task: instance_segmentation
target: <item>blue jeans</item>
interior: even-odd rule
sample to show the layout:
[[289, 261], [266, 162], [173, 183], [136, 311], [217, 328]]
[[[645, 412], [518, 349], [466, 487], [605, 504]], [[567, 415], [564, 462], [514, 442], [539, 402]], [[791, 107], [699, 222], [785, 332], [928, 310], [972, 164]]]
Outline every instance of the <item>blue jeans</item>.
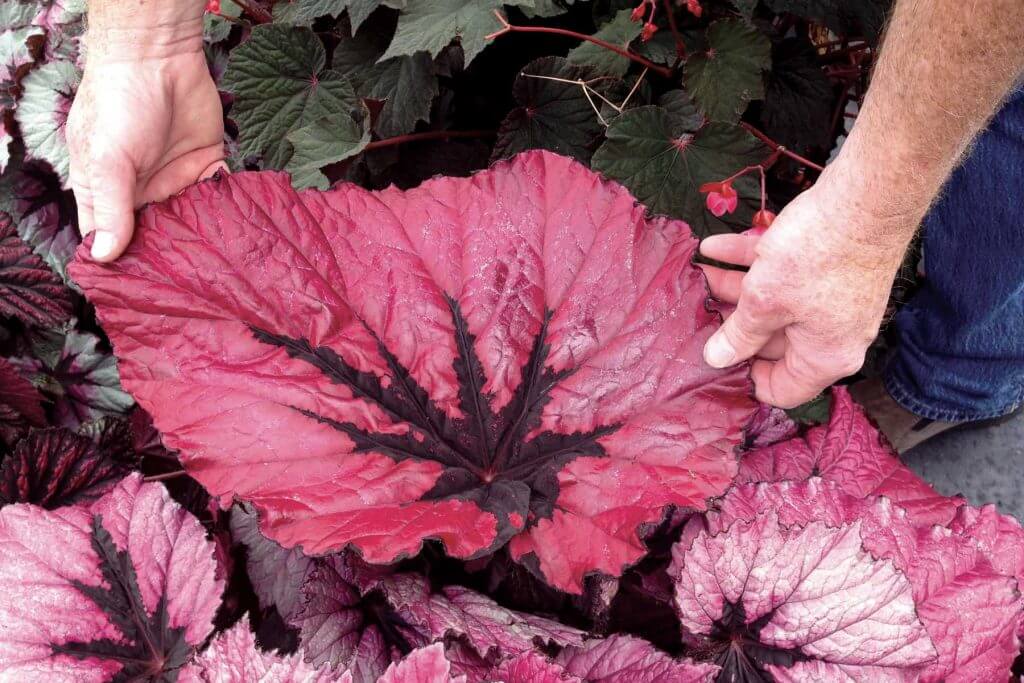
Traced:
[[887, 391], [900, 405], [921, 417], [948, 422], [982, 420], [1001, 416], [1015, 410], [1024, 398], [1024, 88], [1012, 96], [979, 139], [967, 159], [953, 175], [924, 222], [923, 242], [925, 278], [921, 288], [895, 318], [899, 346], [884, 372]]

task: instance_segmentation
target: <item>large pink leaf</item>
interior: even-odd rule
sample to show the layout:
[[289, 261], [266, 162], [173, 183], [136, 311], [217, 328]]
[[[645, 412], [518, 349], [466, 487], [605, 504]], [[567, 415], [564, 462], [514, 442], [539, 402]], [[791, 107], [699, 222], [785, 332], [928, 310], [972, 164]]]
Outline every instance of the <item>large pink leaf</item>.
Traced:
[[736, 472], [733, 451], [754, 408], [746, 368], [713, 371], [701, 361], [701, 347], [719, 323], [707, 308], [704, 278], [690, 262], [697, 244], [683, 222], [647, 218], [627, 192], [565, 157], [534, 151], [469, 178], [437, 178], [405, 193], [393, 188], [374, 193], [347, 184], [327, 193], [293, 191], [284, 174], [248, 173], [207, 181], [142, 212], [135, 242], [112, 267], [80, 260], [71, 271], [93, 301], [120, 357], [123, 382], [153, 418], [192, 476], [225, 500], [236, 497], [254, 502], [265, 533], [283, 545], [319, 555], [353, 543], [369, 562], [386, 562], [417, 552], [424, 538], [439, 538], [454, 557], [477, 557], [510, 541], [513, 554], [563, 590], [579, 592], [589, 571], [617, 575], [645, 552], [636, 526], [657, 520], [667, 504], [700, 508], [726, 488]]
[[884, 680], [975, 681], [1004, 679], [1019, 647], [1014, 633], [1021, 622], [1021, 605], [1014, 578], [997, 572], [972, 538], [947, 528], [918, 525], [907, 512], [884, 498], [869, 501], [847, 493], [837, 484], [814, 478], [807, 481], [738, 486], [721, 501], [718, 511], [706, 515], [705, 529], [687, 536], [674, 550], [673, 574], [678, 577], [677, 602], [685, 628], [717, 644], [719, 657], [737, 667], [754, 665], [773, 672], [779, 680]]
[[402, 660], [392, 664], [384, 674], [378, 679], [378, 683], [466, 683], [465, 676], [453, 676], [451, 672], [451, 666], [445, 655], [444, 647], [440, 642], [413, 651]]
[[719, 667], [709, 663], [696, 663], [688, 659], [675, 659], [656, 649], [648, 642], [638, 638], [622, 635], [615, 635], [605, 639], [589, 641], [582, 646], [565, 648], [555, 660], [567, 673], [591, 683], [710, 683], [719, 672]]
[[302, 653], [284, 656], [262, 651], [257, 647], [254, 636], [246, 622], [242, 621], [213, 640], [206, 650], [182, 669], [178, 678], [178, 683], [351, 683], [352, 679], [347, 672], [339, 673], [327, 668], [318, 668], [304, 662]]
[[65, 507], [51, 512], [25, 503], [0, 509], [0, 666], [0, 679], [83, 683], [176, 670], [209, 633], [223, 586], [216, 578], [212, 546], [199, 522], [174, 503], [160, 484], [143, 484], [140, 475], [130, 476], [90, 507]]
[[813, 428], [804, 436], [783, 441], [746, 453], [741, 460], [737, 482], [803, 480], [815, 475], [836, 483], [847, 493], [862, 498], [884, 495], [900, 504], [920, 523], [948, 524], [963, 501], [960, 497], [949, 498], [939, 494], [902, 463], [892, 449], [844, 387], [835, 387], [832, 391], [832, 410], [829, 424]]

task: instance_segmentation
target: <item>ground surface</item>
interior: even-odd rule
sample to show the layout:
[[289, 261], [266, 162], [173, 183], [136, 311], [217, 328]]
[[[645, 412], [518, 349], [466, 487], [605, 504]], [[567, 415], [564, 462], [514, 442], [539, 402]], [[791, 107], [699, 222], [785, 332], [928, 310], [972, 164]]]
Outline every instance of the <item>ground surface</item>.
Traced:
[[905, 462], [939, 491], [947, 495], [961, 493], [974, 504], [996, 503], [1003, 512], [1015, 515], [1019, 519], [1024, 520], [1024, 414], [1019, 414], [1002, 424], [972, 429], [963, 429], [945, 433], [907, 453], [904, 457]]

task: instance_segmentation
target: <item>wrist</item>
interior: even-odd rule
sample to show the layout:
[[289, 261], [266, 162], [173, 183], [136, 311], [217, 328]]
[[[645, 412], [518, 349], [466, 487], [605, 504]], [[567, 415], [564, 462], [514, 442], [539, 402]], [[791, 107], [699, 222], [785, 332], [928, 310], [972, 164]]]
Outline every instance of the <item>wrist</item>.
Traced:
[[167, 58], [186, 53], [203, 51], [203, 5], [195, 0], [163, 0], [159, 2], [123, 2], [112, 0], [94, 0], [89, 3], [88, 29], [84, 37], [86, 61], [123, 61]]

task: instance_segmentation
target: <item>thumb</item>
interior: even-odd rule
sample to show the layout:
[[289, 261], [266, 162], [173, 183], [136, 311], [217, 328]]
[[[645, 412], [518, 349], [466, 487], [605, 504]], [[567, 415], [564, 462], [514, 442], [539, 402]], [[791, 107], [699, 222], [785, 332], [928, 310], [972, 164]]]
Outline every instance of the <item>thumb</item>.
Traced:
[[709, 339], [704, 348], [704, 358], [709, 365], [716, 368], [725, 368], [753, 357], [770, 341], [774, 333], [782, 327], [782, 321], [753, 311], [751, 306], [745, 303], [741, 296], [737, 309], [725, 321], [720, 329]]
[[93, 164], [94, 177], [90, 180], [93, 198], [93, 221], [96, 232], [91, 250], [91, 254], [94, 259], [101, 262], [111, 262], [121, 255], [130, 242], [134, 228], [134, 201], [136, 181], [136, 172], [130, 161], [124, 157]]

